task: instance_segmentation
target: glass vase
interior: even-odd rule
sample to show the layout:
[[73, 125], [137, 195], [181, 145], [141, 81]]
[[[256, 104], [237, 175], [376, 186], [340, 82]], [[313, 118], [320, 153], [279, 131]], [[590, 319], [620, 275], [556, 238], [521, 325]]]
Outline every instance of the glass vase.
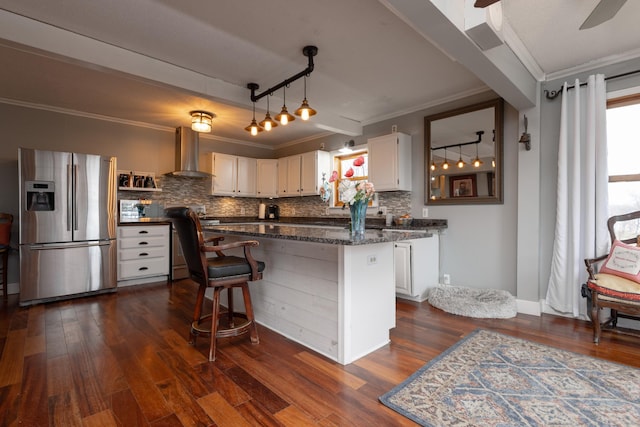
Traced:
[[350, 205], [351, 223], [351, 234], [354, 236], [363, 236], [365, 229], [365, 223], [367, 207], [367, 202], [361, 201], [357, 201]]

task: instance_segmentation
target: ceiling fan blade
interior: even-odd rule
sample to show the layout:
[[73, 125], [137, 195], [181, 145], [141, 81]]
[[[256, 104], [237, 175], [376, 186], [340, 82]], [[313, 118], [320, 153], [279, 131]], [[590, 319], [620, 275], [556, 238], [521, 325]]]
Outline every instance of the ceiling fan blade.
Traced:
[[592, 28], [605, 22], [613, 18], [624, 4], [625, 4], [627, 0], [601, 0], [596, 6], [591, 13], [580, 27], [580, 30]]
[[476, 0], [474, 4], [474, 7], [479, 8], [484, 8], [489, 6], [499, 1], [500, 0]]

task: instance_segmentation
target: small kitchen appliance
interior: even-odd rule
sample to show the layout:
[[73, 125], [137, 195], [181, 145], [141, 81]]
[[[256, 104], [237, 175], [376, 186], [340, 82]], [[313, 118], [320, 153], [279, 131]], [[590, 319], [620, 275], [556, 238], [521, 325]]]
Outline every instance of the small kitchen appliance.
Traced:
[[267, 218], [270, 219], [279, 219], [279, 206], [277, 205], [269, 205], [267, 208]]

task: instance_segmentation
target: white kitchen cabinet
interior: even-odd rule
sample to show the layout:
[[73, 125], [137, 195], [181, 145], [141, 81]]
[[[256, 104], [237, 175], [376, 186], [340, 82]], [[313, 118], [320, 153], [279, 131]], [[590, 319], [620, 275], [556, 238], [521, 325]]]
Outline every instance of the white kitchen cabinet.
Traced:
[[[118, 255], [117, 266], [117, 274], [118, 286], [140, 283], [151, 280], [164, 280], [169, 275], [170, 267], [170, 226], [166, 224], [148, 224], [150, 225], [120, 226], [117, 231], [117, 251]], [[135, 279], [147, 279], [142, 281]]]
[[211, 157], [212, 167], [212, 173], [215, 175], [212, 179], [212, 187], [211, 194], [216, 195], [223, 195], [243, 197], [256, 197], [256, 182], [257, 166], [256, 159], [218, 153], [212, 153]]
[[427, 297], [427, 293], [429, 289], [438, 285], [439, 275], [439, 235], [435, 231], [432, 237], [417, 239], [413, 239], [394, 243], [394, 262], [396, 295], [401, 298], [417, 301], [424, 301]]
[[278, 196], [282, 197], [318, 195], [323, 171], [328, 177], [331, 171], [330, 156], [328, 152], [318, 150], [314, 151], [278, 159]]
[[368, 139], [368, 153], [369, 165], [368, 172], [369, 181], [374, 184], [376, 191], [411, 191], [411, 136], [401, 133], [394, 133], [387, 135]]
[[256, 182], [257, 196], [270, 198], [278, 196], [278, 159], [257, 159], [257, 178]]

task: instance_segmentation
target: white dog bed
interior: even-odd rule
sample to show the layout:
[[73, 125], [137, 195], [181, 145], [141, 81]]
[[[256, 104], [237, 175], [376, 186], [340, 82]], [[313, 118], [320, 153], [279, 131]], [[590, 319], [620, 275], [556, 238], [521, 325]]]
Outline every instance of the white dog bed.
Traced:
[[480, 318], [511, 318], [516, 316], [517, 312], [516, 299], [508, 292], [503, 290], [489, 289], [480, 289], [443, 285], [439, 285], [429, 291], [428, 298], [428, 302], [433, 306], [449, 313], [467, 317]]

